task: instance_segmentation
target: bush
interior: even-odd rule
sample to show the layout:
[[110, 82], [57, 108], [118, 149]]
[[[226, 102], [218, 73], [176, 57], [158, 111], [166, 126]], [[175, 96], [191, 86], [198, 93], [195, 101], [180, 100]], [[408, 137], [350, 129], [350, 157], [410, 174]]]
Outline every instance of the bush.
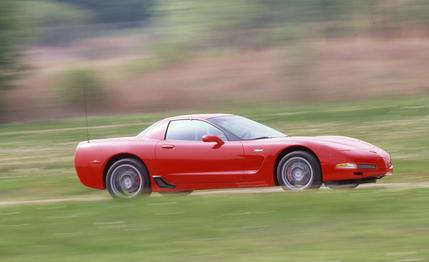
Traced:
[[102, 82], [93, 71], [86, 69], [75, 69], [65, 72], [58, 86], [59, 94], [62, 100], [69, 106], [78, 107], [82, 107], [85, 98], [88, 104], [95, 105], [100, 105], [103, 101], [105, 97], [103, 86]]

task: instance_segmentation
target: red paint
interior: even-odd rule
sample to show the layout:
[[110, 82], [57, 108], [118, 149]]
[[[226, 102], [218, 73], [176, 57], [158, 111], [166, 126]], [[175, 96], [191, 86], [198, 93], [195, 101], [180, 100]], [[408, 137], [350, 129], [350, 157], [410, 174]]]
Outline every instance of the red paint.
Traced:
[[[92, 188], [105, 189], [104, 178], [109, 160], [118, 155], [131, 155], [142, 160], [148, 170], [151, 180], [152, 192], [171, 191], [268, 186], [276, 186], [275, 176], [276, 162], [283, 151], [293, 147], [302, 147], [314, 153], [319, 160], [322, 171], [323, 182], [332, 181], [359, 179], [369, 177], [378, 177], [392, 172], [391, 160], [389, 155], [383, 150], [375, 146], [356, 139], [345, 137], [287, 137], [255, 140], [233, 141], [223, 141], [214, 136], [205, 136], [202, 141], [194, 141], [164, 140], [165, 134], [168, 124], [171, 120], [186, 119], [199, 119], [205, 121], [209, 118], [218, 115], [191, 115], [189, 116], [180, 116], [162, 120], [155, 124], [153, 128], [147, 132], [134, 137], [94, 140], [79, 143], [75, 155], [75, 166], [80, 181], [85, 185]], [[350, 170], [336, 170], [336, 164], [347, 162], [362, 164], [375, 164], [377, 168], [373, 170], [364, 169]], [[173, 189], [159, 188], [153, 179], [153, 176], [160, 176], [169, 183], [177, 186]], [[363, 172], [358, 176], [353, 172]]]

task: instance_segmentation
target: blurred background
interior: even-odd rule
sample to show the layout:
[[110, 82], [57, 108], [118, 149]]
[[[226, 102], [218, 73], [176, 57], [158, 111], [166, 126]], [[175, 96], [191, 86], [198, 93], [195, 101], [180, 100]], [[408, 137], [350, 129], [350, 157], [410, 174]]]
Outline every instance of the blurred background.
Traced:
[[[0, 0], [0, 236], [0, 261], [176, 261], [429, 261], [429, 204], [429, 9], [429, 0], [94, 0]], [[73, 155], [77, 143], [86, 139], [85, 100], [87, 105], [90, 139], [136, 135], [153, 122], [170, 115], [203, 112], [220, 112], [240, 114], [273, 127], [289, 135], [343, 135], [358, 138], [382, 147], [392, 155], [395, 168], [394, 175], [381, 180], [381, 186], [396, 189], [359, 189], [352, 192], [323, 190], [316, 192], [288, 193], [191, 195], [187, 197], [153, 197], [126, 203], [109, 201], [106, 192], [87, 189], [77, 179], [73, 165]]]
[[252, 0], [248, 1], [146, 0], [57, 0], [17, 1], [3, 0], [0, 7], [1, 16], [0, 43], [2, 121], [15, 121], [78, 116], [82, 111], [82, 87], [85, 86], [91, 101], [89, 110], [91, 114], [169, 111], [195, 109], [220, 109], [233, 105], [285, 105], [332, 101], [351, 101], [373, 97], [421, 95], [429, 93], [429, 0], [371, 0], [353, 1], [331, 0]]

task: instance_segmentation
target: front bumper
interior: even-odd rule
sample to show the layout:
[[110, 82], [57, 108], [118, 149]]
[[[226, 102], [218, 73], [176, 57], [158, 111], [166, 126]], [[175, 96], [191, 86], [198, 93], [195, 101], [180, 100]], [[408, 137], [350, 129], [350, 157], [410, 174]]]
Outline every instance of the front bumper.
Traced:
[[[391, 176], [393, 173], [393, 165], [391, 159], [389, 155], [383, 151], [380, 152], [374, 152], [369, 156], [366, 154], [360, 157], [355, 155], [346, 159], [334, 159], [330, 162], [332, 163], [322, 164], [323, 182], [352, 181], [357, 182], [361, 181], [363, 182], [371, 180], [375, 181], [376, 180], [386, 176]], [[358, 167], [355, 169], [339, 169], [335, 167], [338, 162], [351, 162], [356, 163]]]

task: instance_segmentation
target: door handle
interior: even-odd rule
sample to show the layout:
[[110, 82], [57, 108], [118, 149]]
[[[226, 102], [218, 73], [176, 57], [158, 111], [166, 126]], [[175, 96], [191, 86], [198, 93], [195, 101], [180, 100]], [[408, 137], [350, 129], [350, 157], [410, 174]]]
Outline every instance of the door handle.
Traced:
[[161, 147], [165, 149], [172, 149], [176, 146], [169, 144], [163, 144]]

